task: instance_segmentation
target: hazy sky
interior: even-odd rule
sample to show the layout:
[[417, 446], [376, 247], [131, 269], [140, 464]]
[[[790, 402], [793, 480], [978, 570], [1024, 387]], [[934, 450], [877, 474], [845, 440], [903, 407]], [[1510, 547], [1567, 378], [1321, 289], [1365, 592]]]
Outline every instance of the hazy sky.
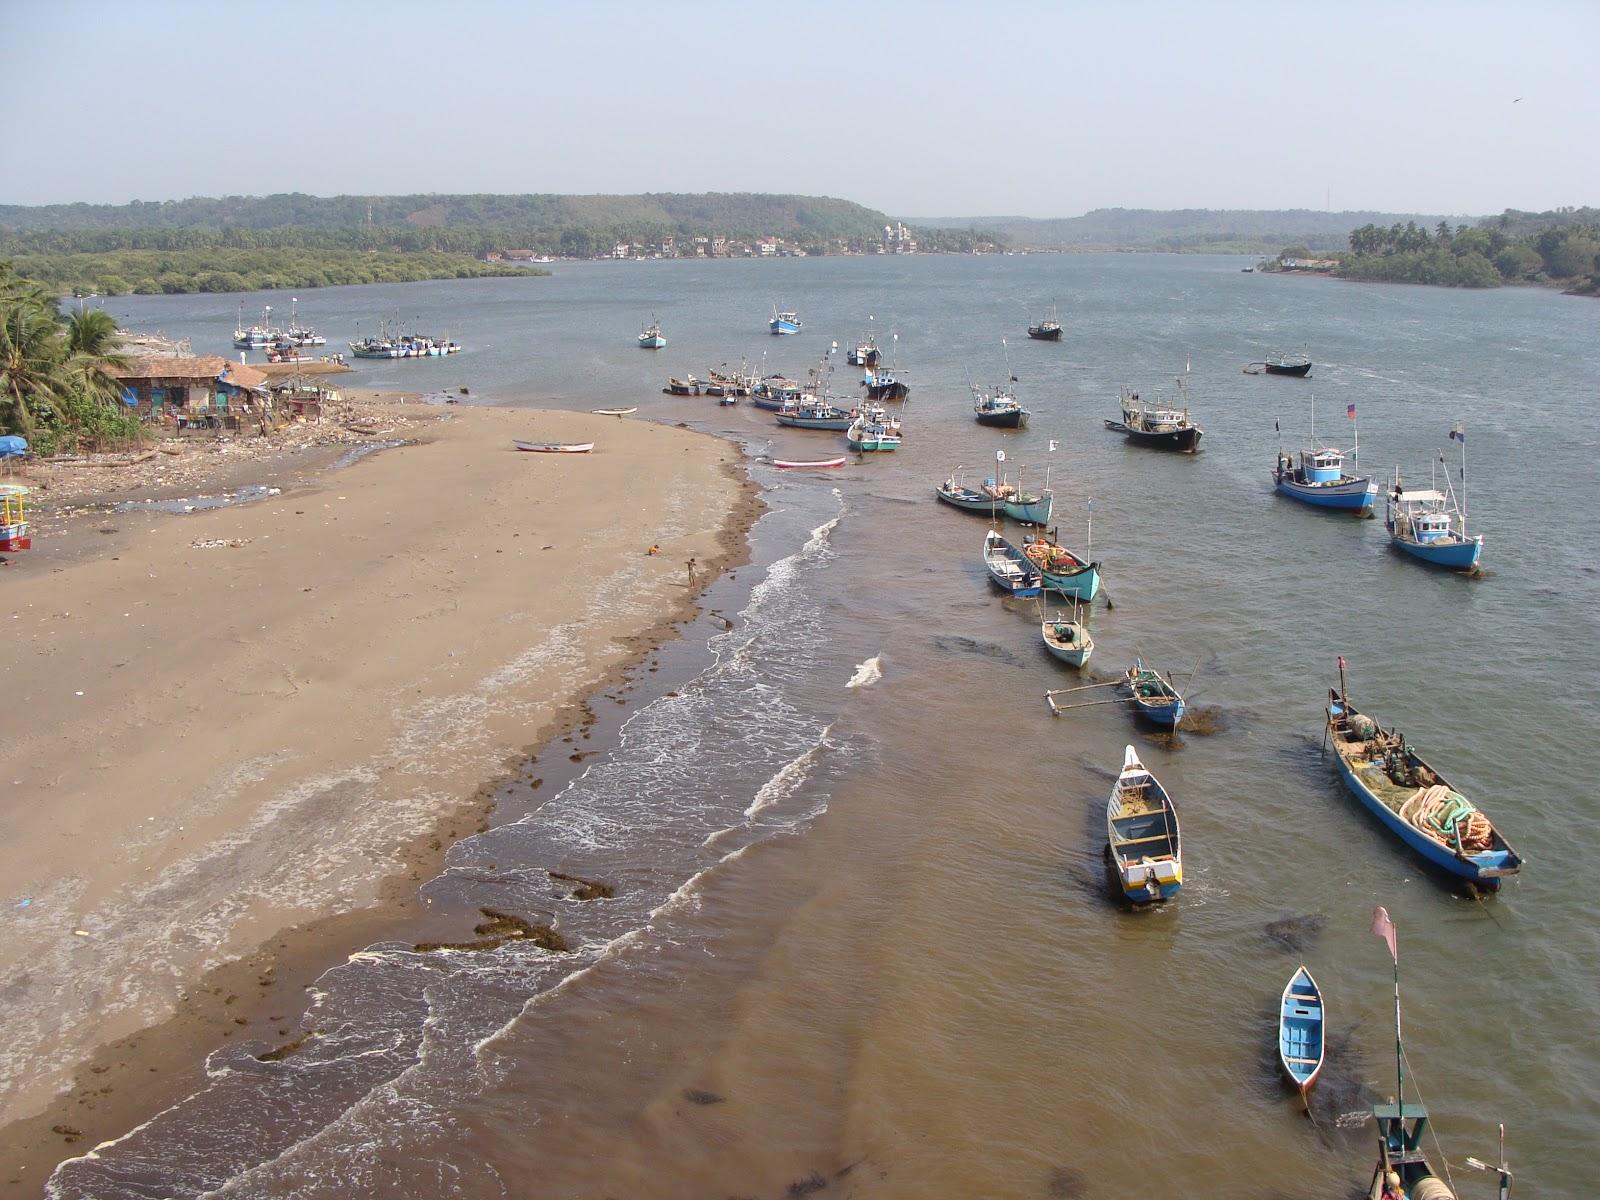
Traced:
[[0, 0], [0, 203], [119, 202], [245, 193], [773, 191], [839, 195], [897, 215], [1075, 215], [1096, 207], [1325, 207], [1382, 210], [1481, 214], [1600, 202], [1600, 94], [1594, 71], [1600, 0], [1481, 4], [1355, 3], [937, 3], [600, 3], [223, 0]]

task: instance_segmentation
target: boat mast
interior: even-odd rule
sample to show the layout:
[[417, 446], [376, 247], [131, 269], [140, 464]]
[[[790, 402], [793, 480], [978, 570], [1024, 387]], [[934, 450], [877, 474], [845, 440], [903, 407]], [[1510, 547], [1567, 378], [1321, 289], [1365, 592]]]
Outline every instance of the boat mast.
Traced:
[[1452, 431], [1452, 435], [1461, 443], [1462, 464], [1461, 468], [1462, 496], [1460, 513], [1461, 517], [1461, 532], [1464, 540], [1467, 536], [1467, 463], [1466, 440], [1465, 430], [1458, 422]]
[[1380, 906], [1375, 909], [1371, 931], [1384, 939], [1391, 953], [1394, 967], [1394, 992], [1397, 1087], [1396, 1099], [1398, 1120], [1403, 1124], [1403, 1053], [1401, 1037], [1400, 1002], [1398, 967], [1397, 933], [1386, 909]]

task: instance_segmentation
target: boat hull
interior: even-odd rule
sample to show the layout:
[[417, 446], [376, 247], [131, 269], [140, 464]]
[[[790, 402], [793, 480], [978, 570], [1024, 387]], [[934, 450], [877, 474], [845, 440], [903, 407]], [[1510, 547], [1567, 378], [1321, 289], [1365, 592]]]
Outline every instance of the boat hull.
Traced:
[[1029, 523], [1042, 526], [1048, 524], [1053, 510], [1053, 495], [1044, 495], [1025, 503], [1003, 502], [1002, 507], [1007, 516], [1021, 523]]
[[1378, 491], [1376, 478], [1356, 478], [1334, 484], [1308, 484], [1297, 481], [1286, 474], [1275, 478], [1276, 489], [1280, 494], [1309, 506], [1335, 510], [1365, 512], [1372, 510]]
[[802, 416], [790, 413], [778, 412], [775, 418], [778, 424], [788, 427], [810, 430], [841, 432], [847, 431], [854, 421], [848, 414], [840, 418]]
[[1100, 582], [1098, 563], [1092, 563], [1082, 570], [1066, 574], [1060, 574], [1047, 571], [1042, 572], [1044, 585], [1052, 590], [1085, 602], [1092, 601], [1098, 593]]
[[1302, 1095], [1306, 1094], [1319, 1078], [1325, 1059], [1325, 1014], [1320, 989], [1307, 969], [1301, 965], [1285, 987], [1280, 1001], [1279, 1058], [1286, 1075]]
[[1006, 412], [994, 413], [979, 412], [975, 414], [975, 420], [981, 425], [998, 428], [1020, 429], [1026, 426], [1029, 413], [1025, 409]]
[[851, 450], [864, 453], [875, 452], [890, 452], [898, 449], [901, 443], [901, 439], [895, 436], [887, 435], [867, 435], [847, 437], [847, 444]]
[[868, 384], [866, 389], [868, 399], [882, 401], [904, 401], [909, 395], [909, 386], [899, 381], [891, 381], [883, 384]]
[[1303, 378], [1308, 376], [1312, 366], [1310, 362], [1295, 364], [1274, 364], [1269, 362], [1264, 364], [1265, 374]]
[[661, 336], [653, 337], [640, 337], [638, 341], [639, 348], [652, 349], [664, 348], [667, 343], [665, 338]]
[[[1113, 788], [1107, 807], [1107, 850], [1123, 899], [1137, 906], [1168, 900], [1177, 895], [1182, 885], [1181, 835], [1176, 808], [1167, 792], [1139, 761], [1131, 745], [1125, 751], [1125, 764]], [[1131, 801], [1125, 789], [1140, 784], [1146, 795]]]
[[1197, 451], [1203, 432], [1198, 427], [1155, 433], [1136, 430], [1119, 421], [1107, 419], [1105, 423], [1108, 430], [1124, 434], [1130, 443], [1149, 448], [1185, 453], [1193, 453]]
[[1036, 340], [1057, 341], [1062, 339], [1063, 332], [1061, 328], [1049, 329], [1043, 329], [1036, 327], [1029, 327], [1027, 331], [1028, 337]]
[[1054, 622], [1047, 622], [1042, 625], [1042, 640], [1046, 649], [1055, 659], [1075, 667], [1081, 667], [1086, 664], [1094, 649], [1094, 641], [1079, 625], [1072, 641], [1068, 643], [1053, 634]]
[[991, 531], [986, 537], [983, 550], [983, 561], [990, 580], [1000, 590], [1017, 597], [1034, 597], [1041, 594], [1042, 586], [1041, 576], [1021, 551]]
[[946, 504], [964, 511], [986, 516], [991, 516], [997, 507], [991, 499], [976, 492], [953, 493], [936, 487], [936, 497]]
[[779, 320], [769, 321], [769, 330], [774, 335], [788, 335], [800, 333], [801, 328], [800, 324]]
[[1446, 542], [1420, 542], [1395, 536], [1391, 531], [1391, 545], [1411, 556], [1430, 565], [1461, 572], [1471, 572], [1478, 569], [1482, 547], [1481, 536], [1464, 542], [1457, 540]]

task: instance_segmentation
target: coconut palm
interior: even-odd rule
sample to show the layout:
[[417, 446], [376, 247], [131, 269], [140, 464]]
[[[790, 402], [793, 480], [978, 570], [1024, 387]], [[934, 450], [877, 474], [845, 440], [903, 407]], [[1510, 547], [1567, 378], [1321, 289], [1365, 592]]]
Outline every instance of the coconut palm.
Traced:
[[64, 371], [65, 345], [53, 301], [43, 298], [40, 290], [11, 278], [8, 271], [0, 268], [0, 427], [26, 436], [32, 433], [36, 420], [55, 416], [57, 405], [71, 386]]
[[115, 321], [104, 310], [88, 309], [72, 314], [67, 320], [65, 346], [68, 356], [64, 364], [66, 376], [74, 387], [85, 397], [113, 406], [120, 402], [123, 386], [109, 371], [127, 367], [130, 359], [118, 352], [120, 341]]

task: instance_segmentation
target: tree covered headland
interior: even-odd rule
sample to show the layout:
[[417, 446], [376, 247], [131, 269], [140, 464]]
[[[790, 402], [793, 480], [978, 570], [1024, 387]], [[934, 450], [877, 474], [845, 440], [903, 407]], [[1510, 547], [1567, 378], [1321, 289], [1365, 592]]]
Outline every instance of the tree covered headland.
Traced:
[[1473, 226], [1440, 224], [1432, 230], [1411, 223], [1381, 227], [1369, 224], [1350, 232], [1349, 253], [1342, 258], [1336, 274], [1349, 279], [1472, 287], [1494, 287], [1506, 283], [1565, 283], [1574, 293], [1600, 294], [1600, 209], [1574, 208], [1534, 214], [1511, 210]]

